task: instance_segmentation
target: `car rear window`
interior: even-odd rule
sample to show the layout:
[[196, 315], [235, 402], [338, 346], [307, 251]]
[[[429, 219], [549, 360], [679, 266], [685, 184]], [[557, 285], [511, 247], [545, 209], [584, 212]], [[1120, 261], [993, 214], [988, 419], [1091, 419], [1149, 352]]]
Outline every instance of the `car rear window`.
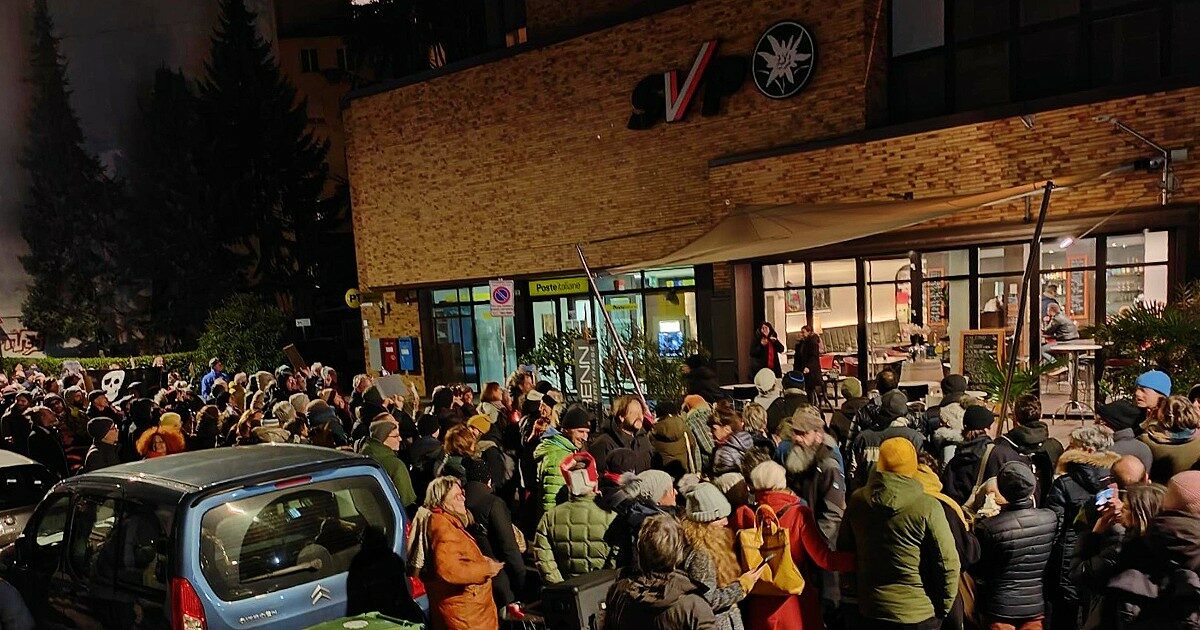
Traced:
[[368, 527], [379, 528], [390, 540], [395, 530], [394, 514], [377, 480], [369, 476], [354, 476], [329, 481], [284, 487], [274, 491], [225, 503], [206, 512], [201, 521], [200, 562], [203, 575], [218, 597], [225, 601], [237, 601], [325, 578], [347, 571], [351, 560], [359, 549], [361, 532]]
[[0, 468], [0, 510], [6, 510], [24, 507], [30, 507], [39, 503], [56, 481], [54, 476], [44, 467], [40, 465], [29, 464]]

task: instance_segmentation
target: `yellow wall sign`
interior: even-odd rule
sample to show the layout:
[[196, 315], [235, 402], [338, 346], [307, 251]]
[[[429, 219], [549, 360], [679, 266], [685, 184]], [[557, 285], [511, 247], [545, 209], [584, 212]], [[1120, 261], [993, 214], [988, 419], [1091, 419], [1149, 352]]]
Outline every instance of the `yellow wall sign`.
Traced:
[[361, 295], [357, 288], [349, 288], [344, 296], [345, 302], [349, 308], [356, 309], [360, 307], [361, 303]]
[[530, 296], [548, 296], [587, 293], [589, 289], [587, 277], [573, 277], [544, 280], [532, 280], [528, 283]]

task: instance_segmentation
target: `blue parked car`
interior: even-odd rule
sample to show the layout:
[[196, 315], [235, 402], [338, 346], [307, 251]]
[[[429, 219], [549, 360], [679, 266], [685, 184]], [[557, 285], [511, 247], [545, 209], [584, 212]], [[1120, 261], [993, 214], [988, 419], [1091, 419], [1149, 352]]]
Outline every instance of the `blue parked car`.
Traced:
[[189, 452], [107, 468], [60, 482], [45, 496], [18, 539], [0, 554], [7, 578], [21, 591], [40, 628], [70, 627], [208, 629], [271, 627], [298, 628], [345, 616], [347, 571], [365, 527], [380, 528], [403, 556], [405, 517], [392, 481], [372, 459], [341, 451], [301, 445], [269, 444]]

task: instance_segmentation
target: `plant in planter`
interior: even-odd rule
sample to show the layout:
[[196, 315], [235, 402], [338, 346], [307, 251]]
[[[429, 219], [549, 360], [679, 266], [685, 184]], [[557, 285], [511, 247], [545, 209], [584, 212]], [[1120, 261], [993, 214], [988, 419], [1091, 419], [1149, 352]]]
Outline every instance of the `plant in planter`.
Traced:
[[[666, 400], [680, 401], [686, 391], [687, 384], [682, 372], [683, 359], [693, 354], [703, 354], [704, 350], [698, 341], [686, 338], [681, 346], [664, 353], [660, 341], [636, 327], [618, 332], [634, 372], [639, 378], [645, 396], [649, 401]], [[601, 363], [602, 385], [605, 394], [613, 397], [634, 392], [633, 383], [628, 378], [626, 369], [612, 341], [606, 336], [602, 343], [602, 359]]]
[[519, 363], [527, 365], [534, 365], [540, 373], [556, 378], [565, 394], [569, 393], [574, 381], [574, 358], [573, 343], [582, 336], [576, 331], [566, 331], [561, 333], [546, 333], [538, 340], [534, 349], [521, 357]]
[[[1065, 357], [1061, 357], [1052, 362], [1040, 364], [1033, 368], [1027, 368], [1017, 364], [1008, 392], [1009, 409], [1014, 401], [1021, 396], [1034, 392], [1041, 378], [1065, 366], [1069, 360]], [[979, 381], [973, 385], [980, 390], [987, 393], [989, 401], [998, 409], [1004, 398], [1007, 364], [993, 363], [983, 363]]]
[[1132, 395], [1135, 380], [1140, 373], [1152, 369], [1159, 369], [1169, 374], [1177, 391], [1186, 392], [1193, 384], [1200, 383], [1200, 281], [1177, 286], [1169, 303], [1137, 303], [1108, 318], [1107, 322], [1086, 328], [1082, 333], [1107, 346], [1107, 355], [1117, 363], [1105, 369], [1101, 383], [1104, 394], [1109, 397], [1127, 397]]

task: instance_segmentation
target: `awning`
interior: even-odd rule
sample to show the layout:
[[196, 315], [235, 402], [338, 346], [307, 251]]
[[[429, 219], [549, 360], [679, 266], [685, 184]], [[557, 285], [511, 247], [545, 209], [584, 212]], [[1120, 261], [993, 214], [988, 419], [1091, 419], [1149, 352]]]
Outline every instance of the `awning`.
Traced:
[[[979, 193], [911, 200], [739, 207], [690, 244], [664, 257], [623, 266], [610, 272], [623, 272], [654, 268], [695, 265], [768, 257], [815, 248], [888, 232], [948, 216], [966, 210], [1009, 202], [1043, 193], [1046, 180]], [[1132, 165], [1052, 179], [1056, 191], [1080, 186], [1120, 172], [1132, 171]]]

